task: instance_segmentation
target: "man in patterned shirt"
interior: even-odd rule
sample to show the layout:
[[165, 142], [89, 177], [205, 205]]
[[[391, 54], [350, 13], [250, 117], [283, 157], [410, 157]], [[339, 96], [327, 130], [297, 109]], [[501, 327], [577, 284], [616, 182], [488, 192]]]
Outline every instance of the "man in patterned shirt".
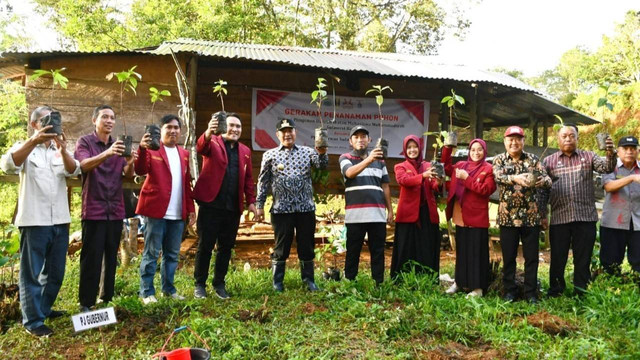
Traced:
[[358, 272], [359, 259], [364, 240], [365, 234], [368, 234], [368, 244], [371, 257], [371, 270], [373, 279], [379, 284], [383, 282], [384, 272], [384, 246], [386, 235], [386, 223], [393, 222], [393, 209], [391, 204], [388, 172], [383, 157], [382, 149], [376, 149], [367, 154], [367, 148], [371, 140], [368, 130], [362, 126], [356, 126], [351, 129], [349, 142], [354, 151], [340, 155], [339, 163], [345, 182], [345, 199], [346, 203], [345, 220], [347, 231], [345, 271], [345, 278], [354, 280]]
[[564, 125], [558, 133], [559, 151], [544, 159], [542, 163], [554, 182], [550, 190], [543, 192], [540, 200], [544, 226], [546, 226], [547, 201], [551, 203], [550, 244], [551, 248], [549, 296], [560, 296], [565, 290], [564, 272], [570, 247], [572, 248], [574, 267], [574, 291], [579, 295], [584, 293], [590, 280], [590, 265], [596, 234], [596, 224], [598, 216], [595, 206], [593, 171], [601, 173], [609, 173], [614, 170], [616, 162], [612, 139], [607, 137], [607, 159], [597, 156], [594, 152], [577, 150], [578, 132], [576, 125]]
[[524, 130], [516, 125], [507, 129], [504, 135], [504, 144], [507, 152], [497, 155], [493, 161], [494, 175], [498, 186], [500, 199], [497, 222], [500, 227], [500, 238], [503, 261], [503, 275], [504, 297], [505, 301], [514, 301], [516, 297], [517, 287], [515, 283], [516, 261], [519, 243], [522, 240], [525, 265], [524, 295], [530, 303], [537, 303], [537, 283], [540, 219], [537, 203], [537, 193], [539, 189], [551, 186], [551, 179], [547, 175], [537, 156], [523, 151], [524, 141]]
[[275, 248], [272, 254], [273, 288], [279, 292], [285, 291], [283, 283], [285, 271], [285, 264], [290, 252], [295, 230], [298, 256], [300, 263], [302, 280], [310, 291], [315, 291], [319, 290], [314, 281], [314, 261], [315, 205], [313, 199], [313, 192], [311, 176], [311, 166], [323, 170], [328, 164], [327, 148], [318, 148], [314, 150], [308, 147], [295, 145], [296, 136], [294, 120], [282, 119], [277, 124], [277, 136], [281, 144], [276, 148], [267, 151], [263, 154], [260, 174], [258, 178], [258, 189], [256, 203], [258, 221], [264, 218], [264, 206], [268, 193], [272, 194], [273, 204], [270, 210], [271, 216], [271, 221], [275, 236]]

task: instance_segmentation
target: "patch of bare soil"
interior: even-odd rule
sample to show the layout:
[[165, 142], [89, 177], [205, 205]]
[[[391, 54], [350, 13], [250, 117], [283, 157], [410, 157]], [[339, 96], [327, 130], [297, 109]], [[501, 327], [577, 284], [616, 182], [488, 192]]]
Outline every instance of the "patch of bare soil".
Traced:
[[312, 303], [307, 302], [301, 305], [301, 312], [305, 313], [306, 314], [312, 314], [316, 312], [324, 312], [328, 310], [325, 306], [321, 305], [316, 305]]
[[565, 336], [577, 329], [575, 325], [568, 321], [558, 316], [550, 314], [545, 311], [541, 311], [534, 314], [526, 316], [525, 318], [528, 324], [537, 328], [550, 335], [556, 335]]
[[440, 346], [432, 350], [422, 352], [419, 358], [431, 360], [460, 360], [483, 359], [503, 359], [505, 358], [502, 352], [486, 344], [482, 345], [477, 345], [473, 347], [469, 347], [455, 342], [449, 342], [448, 344]]
[[239, 320], [244, 322], [251, 321], [255, 321], [262, 324], [268, 321], [270, 317], [270, 313], [267, 307], [268, 296], [265, 296], [265, 299], [263, 305], [257, 309], [251, 310], [246, 309], [242, 309], [238, 310], [236, 317]]

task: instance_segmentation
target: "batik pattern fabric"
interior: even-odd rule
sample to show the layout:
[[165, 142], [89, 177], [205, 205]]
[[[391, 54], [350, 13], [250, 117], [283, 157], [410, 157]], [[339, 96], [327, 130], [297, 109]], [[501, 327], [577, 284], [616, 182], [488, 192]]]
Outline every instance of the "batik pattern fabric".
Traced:
[[506, 152], [496, 156], [493, 161], [493, 169], [495, 180], [499, 190], [499, 208], [497, 216], [497, 223], [499, 226], [520, 227], [530, 227], [540, 225], [540, 213], [537, 202], [539, 197], [539, 189], [532, 187], [524, 187], [512, 181], [516, 175], [531, 173], [535, 170], [539, 171], [540, 175], [543, 179], [543, 187], [551, 187], [551, 181], [537, 156], [531, 153], [523, 152], [519, 160], [515, 160]]
[[295, 145], [289, 149], [281, 145], [277, 148], [266, 151], [263, 155], [260, 173], [258, 179], [258, 193], [256, 202], [257, 208], [264, 208], [264, 204], [268, 195], [271, 194], [273, 198], [273, 205], [269, 212], [275, 214], [280, 214], [315, 211], [311, 173], [313, 168], [324, 169], [328, 166], [328, 154], [318, 154], [313, 148]]

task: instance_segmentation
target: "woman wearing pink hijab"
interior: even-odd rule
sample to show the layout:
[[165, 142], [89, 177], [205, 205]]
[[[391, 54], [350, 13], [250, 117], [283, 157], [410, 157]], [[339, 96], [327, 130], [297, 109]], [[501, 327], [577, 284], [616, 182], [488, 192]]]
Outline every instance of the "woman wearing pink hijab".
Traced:
[[486, 143], [480, 139], [473, 139], [469, 145], [469, 155], [467, 161], [462, 161], [452, 165], [451, 157], [452, 147], [443, 147], [442, 156], [446, 174], [451, 177], [446, 213], [447, 219], [452, 219], [456, 227], [456, 253], [455, 282], [446, 292], [450, 294], [454, 293], [461, 289], [469, 291], [468, 296], [482, 296], [488, 287], [489, 261], [488, 231], [489, 223], [488, 209], [489, 197], [496, 189], [492, 165], [486, 162], [487, 150]]
[[391, 267], [391, 278], [395, 280], [400, 272], [408, 270], [407, 264], [412, 261], [422, 265], [415, 272], [429, 270], [438, 275], [441, 238], [439, 228], [439, 220], [434, 193], [440, 190], [441, 180], [437, 178], [434, 170], [429, 162], [423, 161], [422, 156], [422, 143], [416, 135], [409, 135], [403, 141], [403, 151], [406, 161], [395, 165], [394, 169], [397, 182], [400, 186], [400, 194], [396, 214], [396, 225]]

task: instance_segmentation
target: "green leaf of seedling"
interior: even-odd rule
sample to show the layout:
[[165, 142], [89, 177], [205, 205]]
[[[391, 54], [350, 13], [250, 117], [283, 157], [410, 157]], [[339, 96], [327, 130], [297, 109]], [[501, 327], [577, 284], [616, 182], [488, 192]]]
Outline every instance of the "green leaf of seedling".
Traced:
[[310, 103], [313, 103], [317, 99], [319, 92], [319, 90], [316, 90], [311, 93], [311, 99], [312, 99]]
[[381, 106], [382, 105], [384, 100], [382, 95], [377, 95], [376, 98], [376, 102], [378, 106]]
[[618, 92], [612, 91], [607, 94], [612, 95], [616, 96], [621, 94]]
[[465, 104], [465, 100], [462, 96], [458, 95], [454, 95], [455, 100], [459, 103], [463, 105]]
[[222, 92], [226, 95], [227, 95], [227, 89], [226, 88], [222, 88]]
[[117, 77], [119, 83], [125, 82], [128, 77], [129, 76], [127, 72], [120, 72], [115, 74], [116, 78]]
[[557, 114], [553, 114], [555, 115], [553, 116], [559, 120], [561, 125], [565, 124], [564, 123], [563, 120], [561, 116]]
[[171, 95], [170, 91], [165, 89], [166, 90], [162, 90], [160, 93], [160, 95], [165, 96], [171, 96]]
[[449, 102], [452, 98], [451, 96], [446, 96], [442, 98], [441, 103], [445, 103]]
[[31, 77], [30, 78], [31, 80], [35, 80], [47, 74], [49, 74], [49, 71], [38, 69], [40, 70], [35, 70]]
[[373, 92], [377, 91], [374, 89], [370, 89], [366, 91], [365, 95], [367, 95], [372, 92]]
[[613, 106], [612, 104], [607, 102], [606, 105], [607, 108], [611, 111], [613, 111]]
[[137, 86], [138, 82], [134, 77], [131, 77], [130, 79], [129, 77], [129, 81], [130, 85], [133, 87], [134, 91]]
[[447, 102], [447, 106], [450, 108], [454, 106], [455, 102], [453, 99], [451, 99]]
[[605, 98], [599, 98], [597, 103], [597, 107], [601, 107], [606, 105], [607, 103], [607, 99]]
[[564, 125], [560, 124], [554, 124], [553, 127], [554, 132], [558, 132], [562, 127]]

